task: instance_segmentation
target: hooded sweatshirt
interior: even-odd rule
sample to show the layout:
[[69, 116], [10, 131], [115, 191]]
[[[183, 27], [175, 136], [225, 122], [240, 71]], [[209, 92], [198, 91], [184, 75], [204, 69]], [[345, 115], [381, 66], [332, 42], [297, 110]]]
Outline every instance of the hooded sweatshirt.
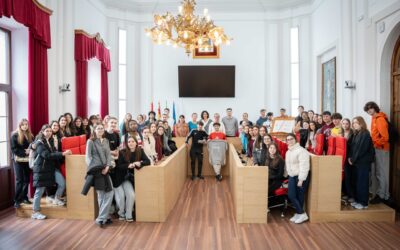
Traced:
[[389, 142], [389, 138], [387, 118], [386, 114], [382, 112], [380, 112], [376, 114], [376, 115], [372, 117], [371, 126], [371, 135], [374, 146], [376, 149], [380, 149], [385, 151], [389, 151], [390, 147]]

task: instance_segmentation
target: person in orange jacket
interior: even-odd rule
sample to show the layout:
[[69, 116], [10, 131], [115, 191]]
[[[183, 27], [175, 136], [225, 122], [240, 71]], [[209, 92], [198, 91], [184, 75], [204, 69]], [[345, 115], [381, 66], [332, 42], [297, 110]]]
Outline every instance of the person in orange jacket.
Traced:
[[365, 104], [364, 109], [365, 112], [372, 116], [371, 127], [371, 135], [375, 150], [375, 165], [374, 163], [371, 170], [372, 186], [372, 193], [375, 197], [369, 202], [372, 204], [377, 204], [383, 202], [387, 204], [389, 201], [390, 196], [389, 191], [389, 172], [390, 150], [387, 114], [381, 112], [379, 107], [376, 103], [371, 101]]

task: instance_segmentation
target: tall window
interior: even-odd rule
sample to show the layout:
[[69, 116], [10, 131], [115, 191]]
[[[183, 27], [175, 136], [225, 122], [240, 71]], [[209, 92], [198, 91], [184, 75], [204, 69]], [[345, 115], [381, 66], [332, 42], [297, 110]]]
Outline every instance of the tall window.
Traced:
[[11, 101], [11, 80], [10, 67], [11, 63], [10, 42], [10, 32], [6, 30], [0, 28], [0, 168], [10, 166], [10, 150], [9, 145], [11, 118], [10, 119]]
[[290, 55], [291, 61], [290, 59], [291, 65], [291, 109], [292, 115], [296, 115], [297, 109], [299, 105], [299, 90], [300, 84], [299, 69], [299, 31], [298, 27], [293, 27], [290, 31], [290, 47], [291, 45]]
[[118, 60], [119, 64], [118, 69], [118, 74], [119, 102], [118, 100], [119, 106], [119, 120], [122, 121], [126, 113], [126, 91], [127, 87], [126, 74], [126, 62], [127, 40], [127, 34], [126, 30], [119, 29], [119, 55]]

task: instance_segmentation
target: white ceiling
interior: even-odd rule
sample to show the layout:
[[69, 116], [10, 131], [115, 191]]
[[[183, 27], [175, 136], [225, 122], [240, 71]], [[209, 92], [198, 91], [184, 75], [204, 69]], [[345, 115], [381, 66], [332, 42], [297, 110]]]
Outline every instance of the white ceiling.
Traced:
[[[211, 0], [197, 0], [196, 12], [201, 13], [202, 8], [208, 8], [210, 13], [214, 12], [251, 12], [274, 11], [288, 9], [311, 4], [315, 0]], [[117, 0], [119, 1], [111, 0], [98, 0], [103, 2], [107, 7], [136, 12], [140, 12], [147, 13], [145, 12], [156, 13], [163, 12], [167, 10], [173, 13], [178, 11], [177, 9], [181, 2], [181, 0]]]

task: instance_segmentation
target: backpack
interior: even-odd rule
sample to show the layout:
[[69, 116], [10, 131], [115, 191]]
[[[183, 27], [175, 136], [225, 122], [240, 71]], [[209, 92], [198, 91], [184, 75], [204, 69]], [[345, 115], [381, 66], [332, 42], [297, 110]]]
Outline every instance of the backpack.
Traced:
[[395, 126], [386, 118], [386, 121], [388, 125], [389, 142], [392, 146], [393, 145], [397, 142], [399, 138], [399, 134]]

